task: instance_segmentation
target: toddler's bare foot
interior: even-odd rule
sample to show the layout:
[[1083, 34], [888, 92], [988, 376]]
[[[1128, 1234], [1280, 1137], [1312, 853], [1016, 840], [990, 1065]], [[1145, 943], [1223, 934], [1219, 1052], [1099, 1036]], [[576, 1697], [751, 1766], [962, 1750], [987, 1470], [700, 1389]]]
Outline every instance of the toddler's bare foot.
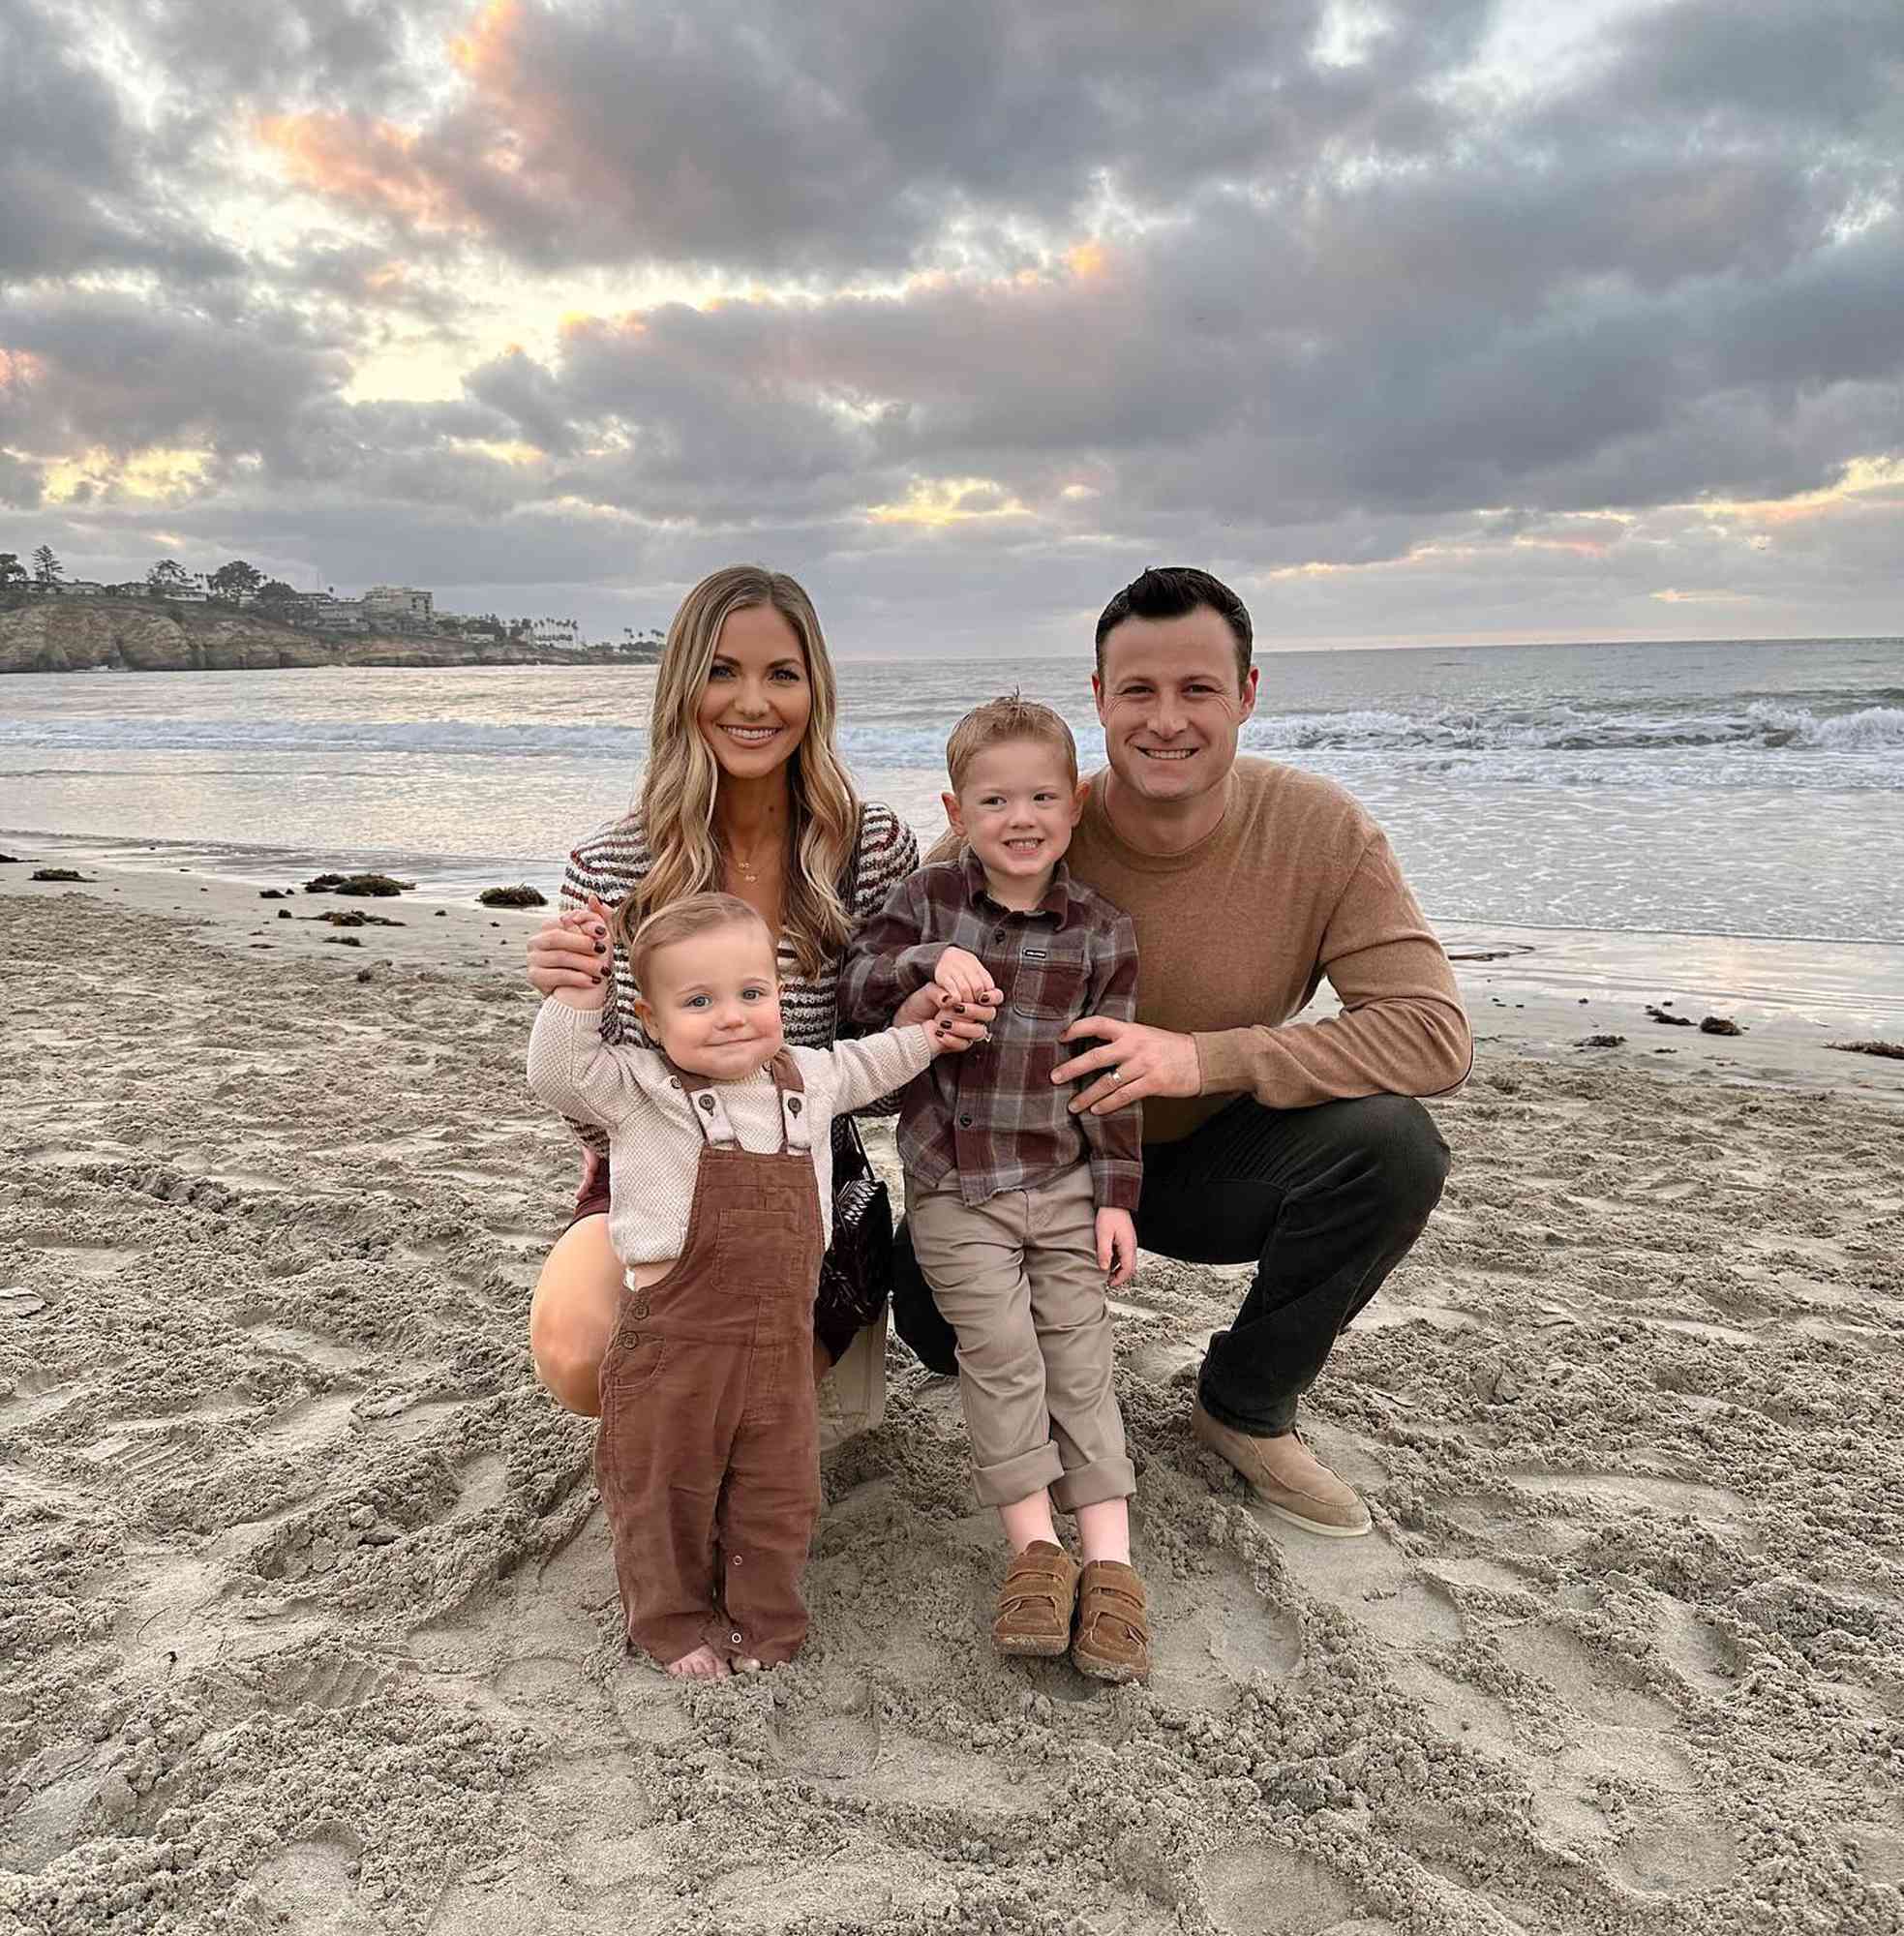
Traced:
[[703, 1645], [667, 1666], [667, 1674], [678, 1678], [711, 1679], [728, 1678], [731, 1671], [726, 1661], [707, 1645]]
[[739, 1673], [749, 1674], [761, 1672], [764, 1664], [757, 1658], [745, 1657], [737, 1657], [733, 1663], [734, 1670]]

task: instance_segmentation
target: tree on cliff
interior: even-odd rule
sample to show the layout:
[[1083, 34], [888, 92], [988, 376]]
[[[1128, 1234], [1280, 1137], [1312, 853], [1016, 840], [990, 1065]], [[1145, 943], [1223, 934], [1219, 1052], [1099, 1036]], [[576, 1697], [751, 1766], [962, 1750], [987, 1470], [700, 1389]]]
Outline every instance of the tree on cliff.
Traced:
[[234, 604], [242, 604], [246, 596], [255, 593], [264, 582], [264, 574], [242, 560], [233, 560], [212, 571], [207, 580], [208, 590], [213, 597]]
[[0, 593], [16, 590], [29, 582], [29, 575], [16, 554], [0, 552]]
[[49, 546], [44, 544], [32, 554], [35, 582], [43, 588], [48, 588], [62, 581], [64, 574], [63, 566]]
[[257, 590], [255, 602], [261, 609], [285, 612], [294, 609], [300, 595], [293, 587], [283, 581], [273, 579], [262, 583]]
[[193, 579], [173, 559], [164, 559], [156, 563], [147, 571], [145, 582], [149, 595], [163, 597], [190, 589]]

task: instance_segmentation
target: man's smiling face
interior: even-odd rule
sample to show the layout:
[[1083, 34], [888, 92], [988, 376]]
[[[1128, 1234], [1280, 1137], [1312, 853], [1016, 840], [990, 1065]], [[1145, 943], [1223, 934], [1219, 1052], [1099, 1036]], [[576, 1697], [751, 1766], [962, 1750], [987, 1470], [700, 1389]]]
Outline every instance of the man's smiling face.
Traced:
[[1161, 620], [1127, 618], [1103, 638], [1102, 675], [1094, 676], [1093, 688], [1110, 765], [1116, 778], [1139, 797], [1161, 803], [1188, 802], [1223, 784], [1234, 761], [1240, 726], [1254, 712], [1258, 674], [1252, 667], [1239, 691], [1236, 639], [1224, 616], [1208, 606], [1197, 606], [1186, 615]]

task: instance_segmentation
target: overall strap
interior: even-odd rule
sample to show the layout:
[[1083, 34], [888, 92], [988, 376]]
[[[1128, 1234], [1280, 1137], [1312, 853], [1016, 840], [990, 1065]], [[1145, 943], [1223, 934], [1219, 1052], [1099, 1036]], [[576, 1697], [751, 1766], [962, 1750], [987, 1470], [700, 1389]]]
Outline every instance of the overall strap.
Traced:
[[669, 1071], [671, 1083], [684, 1091], [690, 1104], [690, 1112], [699, 1126], [707, 1144], [715, 1147], [740, 1147], [740, 1141], [719, 1093], [720, 1085], [682, 1070], [663, 1055], [662, 1060]]
[[774, 1080], [780, 1105], [782, 1132], [781, 1152], [810, 1152], [812, 1145], [810, 1113], [805, 1097], [803, 1079], [797, 1062], [789, 1050], [783, 1047], [769, 1066]]

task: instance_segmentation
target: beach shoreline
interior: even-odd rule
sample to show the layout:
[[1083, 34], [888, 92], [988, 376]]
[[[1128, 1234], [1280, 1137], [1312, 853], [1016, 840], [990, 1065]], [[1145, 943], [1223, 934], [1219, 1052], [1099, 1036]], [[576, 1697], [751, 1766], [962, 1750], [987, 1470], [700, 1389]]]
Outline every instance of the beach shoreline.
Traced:
[[[1149, 1257], [1116, 1302], [1119, 1394], [1140, 1480], [1133, 1531], [1157, 1616], [1157, 1674], [1145, 1689], [1088, 1684], [1064, 1664], [1001, 1662], [982, 1640], [998, 1540], [973, 1495], [955, 1389], [891, 1346], [887, 1421], [831, 1457], [808, 1581], [814, 1638], [790, 1671], [688, 1689], [625, 1661], [585, 1425], [535, 1387], [525, 1347], [528, 1292], [573, 1187], [573, 1145], [526, 1095], [523, 941], [538, 915], [400, 899], [261, 898], [253, 883], [123, 868], [76, 886], [28, 884], [29, 864], [0, 868], [0, 1923], [44, 1936], [250, 1930], [688, 1936], [994, 1930], [1068, 1936], [1467, 1936], [1519, 1928], [1588, 1936], [1904, 1928], [1904, 1793], [1894, 1769], [1904, 1663], [1904, 1467], [1891, 1431], [1904, 1338], [1904, 1066], [1822, 1050], [1820, 1032], [1900, 1033], [1884, 1004], [1805, 1014], [1729, 964], [1638, 954], [1601, 970], [1564, 948], [1459, 965], [1479, 1038], [1473, 1080], [1429, 1105], [1456, 1152], [1450, 1188], [1423, 1241], [1341, 1345], [1304, 1412], [1313, 1440], [1370, 1498], [1370, 1539], [1319, 1542], [1264, 1517], [1187, 1430], [1194, 1366], [1248, 1272]], [[1722, 1009], [1750, 1029], [1732, 1039], [1648, 1021], [1644, 1004]], [[339, 929], [314, 916], [355, 909], [406, 924]]]
[[[1904, 1064], [1832, 1049], [1831, 1042], [1867, 1040], [1904, 1042], [1904, 945], [1452, 923], [1439, 925], [1474, 1027], [1478, 1051], [1718, 1077], [1904, 1101]], [[468, 869], [464, 880], [424, 877], [417, 889], [390, 898], [346, 899], [302, 892], [317, 872], [371, 865], [348, 854], [296, 858], [298, 864], [276, 864], [255, 856], [230, 869], [173, 861], [167, 848], [124, 864], [140, 843], [72, 836], [6, 836], [0, 848], [17, 859], [0, 866], [0, 894], [76, 892], [147, 913], [180, 915], [202, 924], [206, 940], [235, 952], [305, 958], [349, 952], [378, 964], [462, 974], [518, 967], [526, 940], [547, 911], [481, 907], [474, 897], [480, 887], [518, 885], [488, 870]], [[69, 867], [89, 878], [78, 886], [31, 883], [39, 866]], [[352, 910], [371, 918], [362, 928], [338, 930], [323, 917]], [[1738, 1037], [1704, 1035], [1697, 1025], [1709, 1015], [1738, 1024]], [[1336, 1010], [1326, 982], [1302, 1018], [1316, 1019]], [[1653, 1008], [1690, 1017], [1691, 1027], [1663, 1023], [1647, 1013]], [[1611, 1034], [1625, 1038], [1616, 1046], [1583, 1045]], [[538, 884], [553, 902], [555, 882]]]

